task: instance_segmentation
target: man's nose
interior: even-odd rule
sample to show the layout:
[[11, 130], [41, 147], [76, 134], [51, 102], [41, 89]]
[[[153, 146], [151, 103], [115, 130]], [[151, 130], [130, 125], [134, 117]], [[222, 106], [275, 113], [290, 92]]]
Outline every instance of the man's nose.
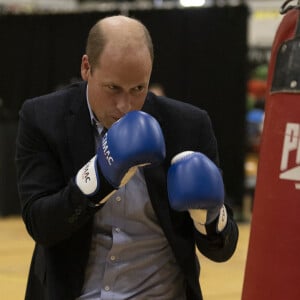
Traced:
[[126, 94], [121, 94], [117, 100], [117, 109], [124, 114], [130, 111], [131, 107], [131, 104], [130, 95]]

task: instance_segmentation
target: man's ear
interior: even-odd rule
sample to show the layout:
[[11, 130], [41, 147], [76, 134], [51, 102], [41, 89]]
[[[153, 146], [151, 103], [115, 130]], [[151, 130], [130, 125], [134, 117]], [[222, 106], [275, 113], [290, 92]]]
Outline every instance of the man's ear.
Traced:
[[87, 81], [89, 77], [91, 69], [88, 59], [88, 57], [85, 53], [82, 57], [81, 68], [81, 76], [84, 81]]

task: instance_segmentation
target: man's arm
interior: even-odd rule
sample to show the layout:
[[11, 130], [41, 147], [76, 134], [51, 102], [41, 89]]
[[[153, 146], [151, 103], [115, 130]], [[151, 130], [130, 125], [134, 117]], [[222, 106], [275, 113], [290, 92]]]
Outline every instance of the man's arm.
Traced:
[[91, 209], [88, 205], [88, 201], [71, 179], [67, 183], [64, 177], [64, 171], [58, 155], [51, 149], [47, 140], [37, 123], [37, 114], [34, 101], [29, 101], [24, 103], [20, 113], [19, 125], [16, 146], [16, 160], [18, 187], [22, 211], [22, 215], [28, 231], [34, 240], [41, 244], [48, 245], [52, 245], [72, 235], [75, 231], [86, 223], [94, 213], [96, 209]]

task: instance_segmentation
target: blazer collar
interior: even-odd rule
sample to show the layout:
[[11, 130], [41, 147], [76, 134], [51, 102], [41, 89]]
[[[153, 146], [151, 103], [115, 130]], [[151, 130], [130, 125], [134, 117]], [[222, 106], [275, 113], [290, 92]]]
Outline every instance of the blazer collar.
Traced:
[[148, 92], [147, 96], [144, 103], [143, 108], [142, 106], [142, 111], [146, 112], [154, 117], [161, 125], [164, 123], [164, 119], [161, 116], [159, 112], [158, 107], [156, 104], [157, 100], [157, 96], [150, 92]]
[[95, 155], [95, 141], [88, 108], [86, 100], [86, 82], [79, 84], [73, 95], [73, 99], [66, 117], [67, 135], [68, 142], [71, 155], [73, 161], [74, 173], [80, 168], [90, 159]]

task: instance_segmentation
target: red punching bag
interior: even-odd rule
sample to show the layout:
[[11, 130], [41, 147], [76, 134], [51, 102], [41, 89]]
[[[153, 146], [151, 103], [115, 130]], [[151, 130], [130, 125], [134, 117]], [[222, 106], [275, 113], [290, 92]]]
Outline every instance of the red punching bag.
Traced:
[[248, 253], [247, 257], [242, 295], [242, 300], [300, 300], [300, 294], [300, 18], [300, 5], [288, 5], [290, 1], [285, 1], [281, 9], [284, 14], [276, 33], [272, 48], [268, 72], [264, 127], [262, 135], [255, 194], [252, 217]]

